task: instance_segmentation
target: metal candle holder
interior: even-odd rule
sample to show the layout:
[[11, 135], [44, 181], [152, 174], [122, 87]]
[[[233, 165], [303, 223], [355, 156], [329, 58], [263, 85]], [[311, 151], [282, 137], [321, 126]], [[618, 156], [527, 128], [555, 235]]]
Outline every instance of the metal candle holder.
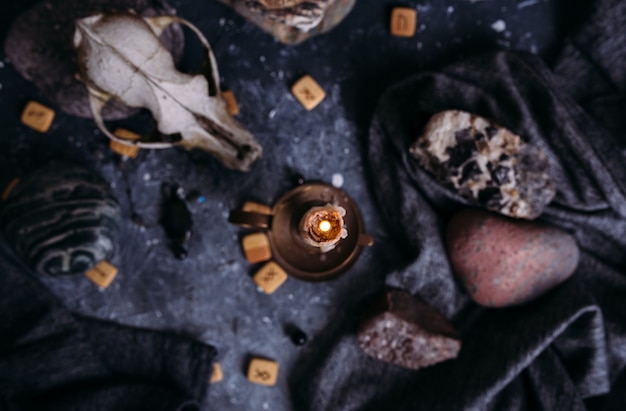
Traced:
[[[291, 190], [281, 197], [273, 207], [271, 215], [241, 210], [232, 210], [229, 217], [229, 222], [248, 228], [258, 228], [266, 230], [274, 260], [288, 273], [297, 278], [308, 281], [325, 281], [336, 277], [348, 270], [355, 262], [362, 248], [373, 245], [373, 238], [364, 232], [364, 226], [359, 208], [356, 204], [344, 191], [324, 183], [305, 183]], [[344, 222], [348, 235], [337, 243], [334, 249], [325, 252], [306, 243], [300, 234], [299, 225], [304, 214], [313, 207], [326, 205], [330, 203], [342, 207], [346, 210]]]

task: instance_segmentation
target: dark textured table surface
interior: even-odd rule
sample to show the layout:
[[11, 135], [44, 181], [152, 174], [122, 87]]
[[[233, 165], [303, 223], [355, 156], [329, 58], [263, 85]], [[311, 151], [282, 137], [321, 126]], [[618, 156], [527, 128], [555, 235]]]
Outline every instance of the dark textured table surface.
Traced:
[[[574, 17], [572, 2], [551, 0], [435, 1], [408, 1], [402, 2], [359, 0], [351, 14], [335, 30], [296, 46], [282, 45], [217, 1], [171, 1], [179, 14], [198, 26], [210, 41], [219, 65], [222, 84], [235, 92], [242, 110], [238, 120], [254, 134], [264, 148], [264, 156], [248, 174], [229, 171], [208, 155], [176, 149], [142, 150], [137, 158], [124, 162], [108, 150], [108, 141], [91, 120], [75, 118], [59, 112], [49, 132], [41, 134], [20, 124], [19, 114], [29, 99], [49, 104], [30, 83], [20, 77], [2, 52], [0, 58], [0, 187], [48, 162], [61, 159], [87, 165], [102, 174], [112, 185], [122, 206], [124, 218], [120, 251], [113, 260], [121, 271], [109, 289], [100, 290], [83, 277], [42, 279], [73, 311], [134, 326], [185, 332], [217, 347], [225, 379], [211, 388], [213, 410], [297, 410], [288, 393], [288, 378], [299, 358], [314, 354], [313, 346], [324, 343], [325, 333], [332, 324], [345, 320], [344, 311], [383, 286], [385, 273], [401, 265], [393, 238], [388, 237], [369, 190], [368, 179], [377, 177], [364, 160], [364, 144], [370, 117], [384, 89], [420, 70], [481, 51], [499, 49], [520, 49], [550, 57]], [[257, 267], [246, 263], [238, 242], [244, 230], [227, 223], [228, 212], [249, 199], [271, 204], [295, 184], [298, 174], [309, 180], [331, 181], [341, 175], [344, 189], [360, 205], [367, 230], [376, 240], [373, 248], [365, 249], [355, 267], [338, 279], [322, 283], [307, 283], [291, 278], [271, 296], [259, 292], [250, 277]], [[195, 225], [185, 262], [174, 259], [159, 221], [160, 187], [162, 182], [178, 183], [187, 191], [198, 190], [207, 201], [190, 205]], [[290, 86], [303, 74], [312, 75], [327, 92], [327, 97], [314, 111], [306, 112], [289, 92]], [[277, 387], [251, 385], [244, 376], [248, 359], [255, 355], [275, 359], [281, 364]], [[418, 8], [418, 31], [413, 38], [394, 38], [387, 33], [391, 6], [409, 5]], [[9, 22], [33, 2], [3, 6], [1, 31], [4, 39]], [[295, 324], [310, 336], [306, 347], [296, 347], [286, 335], [285, 326]], [[143, 228], [129, 220], [133, 208], [147, 223]], [[190, 47], [186, 55], [199, 54], [199, 50]], [[185, 62], [193, 65], [193, 55]]]

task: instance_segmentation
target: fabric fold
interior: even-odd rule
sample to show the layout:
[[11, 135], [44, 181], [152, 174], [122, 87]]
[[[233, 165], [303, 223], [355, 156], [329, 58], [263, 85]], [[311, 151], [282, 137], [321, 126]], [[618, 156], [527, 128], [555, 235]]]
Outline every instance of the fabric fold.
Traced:
[[5, 244], [0, 244], [0, 309], [0, 401], [9, 410], [35, 409], [96, 411], [149, 409], [166, 411], [206, 409], [212, 362], [216, 354], [215, 348], [182, 336], [161, 332], [142, 330], [79, 316], [70, 312], [20, 266], [9, 262], [10, 253]]

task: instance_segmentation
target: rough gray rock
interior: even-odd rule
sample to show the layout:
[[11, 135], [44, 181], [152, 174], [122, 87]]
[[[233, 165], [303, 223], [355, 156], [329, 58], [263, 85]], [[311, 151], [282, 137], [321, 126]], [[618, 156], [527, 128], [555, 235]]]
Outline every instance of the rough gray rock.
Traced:
[[524, 142], [518, 135], [483, 118], [463, 111], [450, 110], [434, 114], [426, 125], [422, 134], [412, 146], [409, 151], [420, 161], [421, 165], [439, 181], [456, 191], [470, 202], [511, 217], [529, 219], [534, 219], [540, 215], [556, 194], [556, 188], [550, 173], [550, 166], [547, 156], [538, 148]]
[[410, 369], [418, 369], [436, 364], [446, 360], [456, 358], [461, 347], [461, 341], [457, 339], [455, 331], [445, 318], [428, 305], [420, 301], [404, 290], [388, 290], [379, 300], [375, 302], [362, 323], [358, 335], [358, 341], [362, 349], [369, 355], [380, 360]]

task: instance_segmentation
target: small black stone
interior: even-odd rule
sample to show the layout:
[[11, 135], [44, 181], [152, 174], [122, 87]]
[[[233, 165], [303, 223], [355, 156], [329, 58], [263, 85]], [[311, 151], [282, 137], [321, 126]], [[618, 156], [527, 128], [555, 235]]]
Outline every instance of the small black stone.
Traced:
[[294, 175], [294, 180], [297, 185], [301, 185], [304, 184], [305, 180], [304, 176], [298, 173]]
[[136, 213], [134, 213], [131, 215], [131, 219], [134, 224], [140, 227], [145, 227], [145, 222], [142, 216]]
[[187, 202], [195, 203], [199, 199], [201, 195], [199, 191], [197, 190], [192, 190], [187, 194], [185, 198]]
[[291, 340], [294, 344], [298, 346], [302, 346], [306, 344], [308, 340], [307, 336], [303, 331], [298, 328], [294, 326], [290, 326], [287, 331]]
[[160, 222], [171, 242], [171, 247], [176, 257], [181, 260], [187, 258], [187, 251], [183, 245], [190, 239], [193, 223], [192, 216], [185, 202], [181, 197], [181, 191], [177, 185], [163, 184], [162, 189], [163, 201], [161, 205], [161, 218]]
[[172, 246], [172, 250], [174, 254], [175, 257], [180, 260], [184, 260], [187, 258], [188, 254], [187, 249], [183, 246], [179, 244], [173, 244]]

